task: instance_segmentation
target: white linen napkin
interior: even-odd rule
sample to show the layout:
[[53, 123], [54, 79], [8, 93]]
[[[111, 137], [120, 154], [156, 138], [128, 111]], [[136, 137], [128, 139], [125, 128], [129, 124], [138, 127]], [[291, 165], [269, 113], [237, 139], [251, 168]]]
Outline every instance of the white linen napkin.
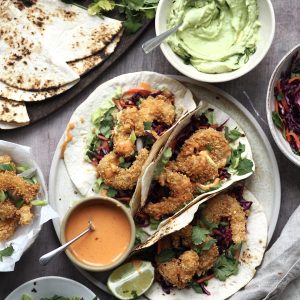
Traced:
[[230, 298], [232, 300], [255, 300], [286, 299], [293, 300], [300, 299], [300, 291], [295, 288], [293, 290], [285, 291], [285, 289], [293, 280], [300, 281], [300, 205], [292, 215], [285, 226], [280, 236], [270, 249], [266, 253], [262, 264], [253, 280], [243, 289]]

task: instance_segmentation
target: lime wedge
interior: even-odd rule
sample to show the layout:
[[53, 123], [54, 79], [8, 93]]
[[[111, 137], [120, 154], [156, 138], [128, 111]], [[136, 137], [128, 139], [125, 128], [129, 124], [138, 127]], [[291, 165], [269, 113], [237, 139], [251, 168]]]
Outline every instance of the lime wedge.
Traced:
[[153, 282], [154, 278], [154, 269], [150, 262], [143, 261], [139, 260], [134, 260], [119, 267], [112, 272], [109, 277], [107, 284], [113, 295], [119, 299], [132, 299], [143, 294], [149, 289]]

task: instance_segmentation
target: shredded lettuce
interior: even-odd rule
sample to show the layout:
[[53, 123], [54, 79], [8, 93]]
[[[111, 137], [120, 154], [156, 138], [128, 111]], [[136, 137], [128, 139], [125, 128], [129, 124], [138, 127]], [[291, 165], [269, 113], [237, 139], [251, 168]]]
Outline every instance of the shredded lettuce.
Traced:
[[163, 153], [155, 168], [154, 173], [154, 177], [158, 177], [161, 173], [166, 165], [169, 161], [172, 156], [172, 150], [171, 148], [167, 148]]
[[0, 171], [14, 171], [15, 169], [14, 165], [13, 164], [3, 163], [4, 164], [0, 164]]
[[92, 114], [92, 121], [93, 125], [97, 127], [99, 126], [101, 121], [102, 121], [105, 114], [110, 108], [115, 107], [115, 105], [111, 98], [109, 98]]
[[33, 206], [44, 206], [48, 204], [49, 203], [45, 200], [40, 200], [36, 199], [38, 200], [34, 200], [30, 202]]

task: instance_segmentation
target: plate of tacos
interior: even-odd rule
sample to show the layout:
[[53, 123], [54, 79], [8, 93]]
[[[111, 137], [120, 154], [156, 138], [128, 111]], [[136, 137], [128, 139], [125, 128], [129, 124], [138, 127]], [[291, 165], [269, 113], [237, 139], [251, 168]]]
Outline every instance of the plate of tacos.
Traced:
[[[180, 76], [168, 76], [151, 72], [138, 72], [122, 75], [102, 84], [75, 110], [57, 147], [50, 170], [49, 195], [50, 202], [57, 210], [59, 218], [53, 221], [55, 229], [59, 237], [61, 222], [70, 207], [85, 197], [105, 196], [116, 199], [130, 210], [136, 224], [136, 237], [135, 246], [127, 262], [139, 260], [150, 263], [154, 273], [153, 283], [145, 295], [149, 299], [181, 299], [186, 296], [195, 299], [226, 299], [243, 287], [253, 278], [256, 269], [261, 263], [268, 242], [271, 238], [277, 221], [280, 204], [280, 181], [277, 164], [271, 147], [264, 133], [250, 113], [229, 95], [210, 85], [197, 83]], [[89, 280], [107, 292], [106, 282], [110, 280], [111, 271], [103, 273], [90, 273], [80, 270]], [[111, 289], [112, 293], [121, 299], [129, 299], [141, 295], [134, 290], [128, 291], [118, 287], [118, 293]]]

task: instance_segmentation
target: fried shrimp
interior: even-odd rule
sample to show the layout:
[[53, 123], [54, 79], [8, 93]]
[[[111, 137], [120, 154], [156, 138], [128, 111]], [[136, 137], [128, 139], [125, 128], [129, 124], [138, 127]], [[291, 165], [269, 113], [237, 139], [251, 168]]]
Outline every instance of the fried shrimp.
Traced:
[[17, 210], [16, 214], [19, 218], [19, 224], [21, 225], [25, 225], [30, 224], [33, 218], [33, 213], [31, 211], [31, 205], [24, 205], [19, 209]]
[[172, 244], [174, 248], [180, 248], [182, 245], [186, 247], [192, 247], [193, 243], [192, 242], [192, 225], [187, 225], [187, 226], [178, 231], [171, 234], [170, 236]]
[[170, 190], [170, 197], [163, 197], [160, 202], [155, 203], [149, 202], [145, 208], [145, 212], [154, 218], [158, 220], [164, 215], [169, 215], [175, 212], [182, 205], [186, 202], [193, 199], [193, 186], [189, 178], [185, 175], [177, 173], [167, 169], [166, 169], [159, 175], [159, 184], [162, 186], [167, 186]]
[[16, 230], [16, 229], [18, 226], [18, 219], [14, 218], [12, 218], [10, 219], [0, 220], [0, 241], [3, 241], [8, 239], [13, 235]]
[[246, 240], [246, 217], [245, 213], [239, 203], [236, 199], [226, 194], [219, 194], [207, 202], [207, 206], [203, 209], [202, 213], [209, 222], [216, 223], [218, 224], [222, 218], [227, 218], [229, 219], [232, 232], [232, 239], [236, 244], [240, 244]]
[[215, 164], [216, 164], [217, 168], [223, 168], [226, 164], [227, 160], [231, 154], [231, 149], [228, 142], [225, 138], [223, 133], [216, 130], [212, 128], [202, 129], [198, 130], [188, 139], [187, 139], [182, 147], [180, 152], [177, 158], [178, 161], [183, 161], [196, 154], [202, 151], [207, 151], [206, 156], [209, 154], [209, 156]]
[[139, 111], [139, 117], [135, 126], [135, 131], [137, 136], [141, 136], [145, 135], [144, 124], [146, 122], [151, 122], [156, 121], [161, 122], [167, 125], [172, 125], [175, 120], [176, 113], [175, 108], [168, 98], [163, 95], [159, 95], [155, 98], [150, 96], [141, 103]]
[[36, 197], [38, 193], [40, 188], [39, 184], [31, 184], [27, 182], [20, 177], [17, 177], [16, 175], [9, 172], [3, 172], [5, 173], [0, 173], [0, 190], [3, 191], [8, 191], [14, 195], [15, 195], [22, 198], [26, 203], [28, 203]]
[[148, 157], [149, 151], [145, 148], [140, 151], [136, 157], [136, 159], [133, 163], [130, 168], [123, 168], [119, 167], [119, 161], [118, 156], [113, 152], [108, 153], [110, 154], [105, 155], [103, 159], [99, 163], [97, 167], [97, 171], [99, 175], [104, 181], [108, 185], [116, 189], [124, 190], [128, 190], [133, 188], [136, 184], [140, 175], [143, 166], [145, 162]]
[[215, 243], [209, 250], [206, 250], [199, 254], [199, 267], [197, 271], [198, 276], [200, 276], [204, 274], [210, 269], [213, 267], [219, 256], [219, 253], [218, 248]]
[[138, 119], [138, 109], [135, 107], [129, 107], [119, 112], [117, 116], [118, 120], [118, 124], [115, 129], [113, 133], [113, 137], [114, 149], [115, 153], [121, 156], [127, 157], [133, 154], [135, 150], [135, 145], [130, 139], [130, 135], [135, 128], [135, 124], [137, 123]]
[[199, 267], [199, 258], [197, 253], [192, 250], [188, 250], [190, 251], [186, 251], [176, 259], [175, 258], [168, 262], [158, 265], [158, 271], [163, 277], [163, 278], [174, 286], [180, 289], [185, 288], [186, 286], [191, 280], [197, 271]]
[[14, 217], [17, 210], [15, 206], [8, 200], [4, 200], [6, 201], [0, 202], [0, 220], [3, 220], [7, 219], [12, 218]]

